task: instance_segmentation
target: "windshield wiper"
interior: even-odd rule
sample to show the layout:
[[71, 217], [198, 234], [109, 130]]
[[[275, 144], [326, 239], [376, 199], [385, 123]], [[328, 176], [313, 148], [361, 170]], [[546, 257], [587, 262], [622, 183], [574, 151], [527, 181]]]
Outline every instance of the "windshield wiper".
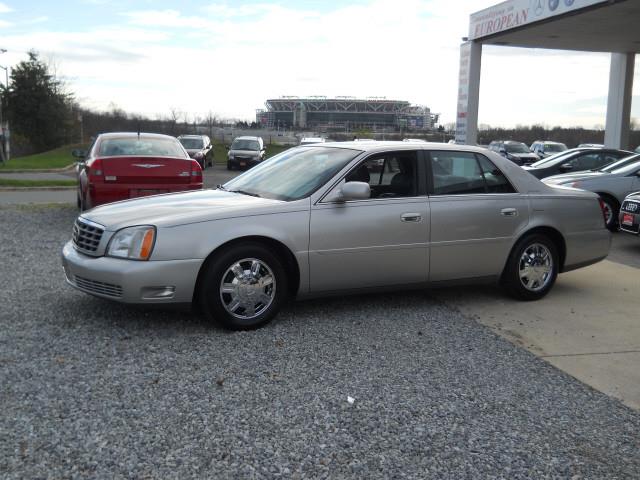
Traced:
[[242, 190], [232, 190], [231, 193], [237, 193], [250, 196], [261, 198], [261, 195], [258, 194], [253, 192], [250, 192]]

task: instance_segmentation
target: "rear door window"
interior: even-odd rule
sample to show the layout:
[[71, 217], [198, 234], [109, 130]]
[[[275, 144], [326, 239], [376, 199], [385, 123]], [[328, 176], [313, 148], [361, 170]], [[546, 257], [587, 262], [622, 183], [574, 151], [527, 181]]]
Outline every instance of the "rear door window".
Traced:
[[439, 151], [432, 151], [430, 155], [432, 183], [432, 191], [434, 195], [461, 195], [495, 193], [511, 193], [516, 192], [504, 175], [492, 162], [482, 155], [477, 155], [471, 152]]

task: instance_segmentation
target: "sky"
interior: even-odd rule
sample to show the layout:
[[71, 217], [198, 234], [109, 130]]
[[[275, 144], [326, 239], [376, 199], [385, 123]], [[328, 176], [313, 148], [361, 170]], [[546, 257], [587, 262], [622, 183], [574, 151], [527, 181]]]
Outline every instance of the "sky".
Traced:
[[[168, 116], [172, 110], [186, 113], [188, 121], [211, 112], [225, 119], [255, 120], [255, 109], [263, 108], [265, 99], [287, 95], [372, 96], [411, 101], [441, 114], [441, 124], [455, 122], [460, 41], [467, 33], [470, 14], [495, 4], [497, 0], [284, 0], [280, 1], [114, 0], [0, 0], [0, 47], [8, 51], [0, 56], [0, 66], [12, 66], [25, 59], [29, 50], [37, 51], [47, 60], [84, 107], [102, 111], [115, 106], [128, 112], [153, 117]], [[530, 125], [600, 127], [604, 126], [610, 55], [603, 54], [485, 46], [483, 50], [479, 123], [494, 126]], [[640, 118], [640, 68], [636, 68], [632, 116]]]

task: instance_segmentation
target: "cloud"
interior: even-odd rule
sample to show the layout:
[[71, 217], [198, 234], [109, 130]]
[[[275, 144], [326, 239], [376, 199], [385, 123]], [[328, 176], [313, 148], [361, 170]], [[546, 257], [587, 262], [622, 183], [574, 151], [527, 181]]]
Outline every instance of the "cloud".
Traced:
[[[120, 25], [89, 25], [83, 30], [47, 31], [42, 24], [11, 35], [3, 35], [3, 48], [21, 50], [33, 48], [60, 59], [59, 72], [72, 79], [71, 88], [91, 107], [106, 108], [112, 101], [128, 111], [147, 114], [168, 113], [171, 105], [198, 115], [211, 110], [221, 116], [251, 120], [267, 98], [285, 95], [321, 95], [386, 96], [429, 106], [435, 112], [442, 113], [442, 123], [451, 122], [455, 117], [461, 37], [467, 34], [469, 14], [487, 6], [487, 0], [470, 0], [454, 3], [449, 0], [372, 0], [355, 4], [324, 5], [322, 12], [306, 7], [259, 3], [233, 6], [229, 3], [214, 3], [185, 14], [182, 8], [137, 10], [118, 14]], [[607, 96], [609, 55], [496, 47], [484, 47], [479, 122], [500, 126], [538, 123], [592, 126], [605, 120], [598, 116], [604, 102], [593, 98]]]
[[5, 3], [0, 2], [0, 14], [6, 13], [13, 12], [13, 9], [5, 4]]
[[198, 17], [186, 17], [181, 15], [178, 11], [169, 9], [167, 10], [156, 10], [134, 11], [122, 13], [121, 15], [128, 18], [131, 24], [139, 26], [158, 27], [181, 28], [190, 28], [201, 29], [211, 27], [211, 22]]

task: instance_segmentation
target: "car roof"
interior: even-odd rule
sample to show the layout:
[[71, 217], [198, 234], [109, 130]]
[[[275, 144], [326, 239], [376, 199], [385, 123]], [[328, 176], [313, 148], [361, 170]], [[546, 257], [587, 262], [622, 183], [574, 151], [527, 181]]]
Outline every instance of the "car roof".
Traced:
[[356, 141], [346, 141], [344, 142], [327, 142], [320, 145], [312, 145], [300, 147], [301, 148], [342, 148], [362, 151], [363, 152], [373, 152], [395, 150], [414, 150], [418, 149], [431, 150], [463, 151], [486, 154], [488, 150], [482, 147], [465, 145], [434, 142], [414, 142], [392, 141], [374, 141], [370, 142]]

